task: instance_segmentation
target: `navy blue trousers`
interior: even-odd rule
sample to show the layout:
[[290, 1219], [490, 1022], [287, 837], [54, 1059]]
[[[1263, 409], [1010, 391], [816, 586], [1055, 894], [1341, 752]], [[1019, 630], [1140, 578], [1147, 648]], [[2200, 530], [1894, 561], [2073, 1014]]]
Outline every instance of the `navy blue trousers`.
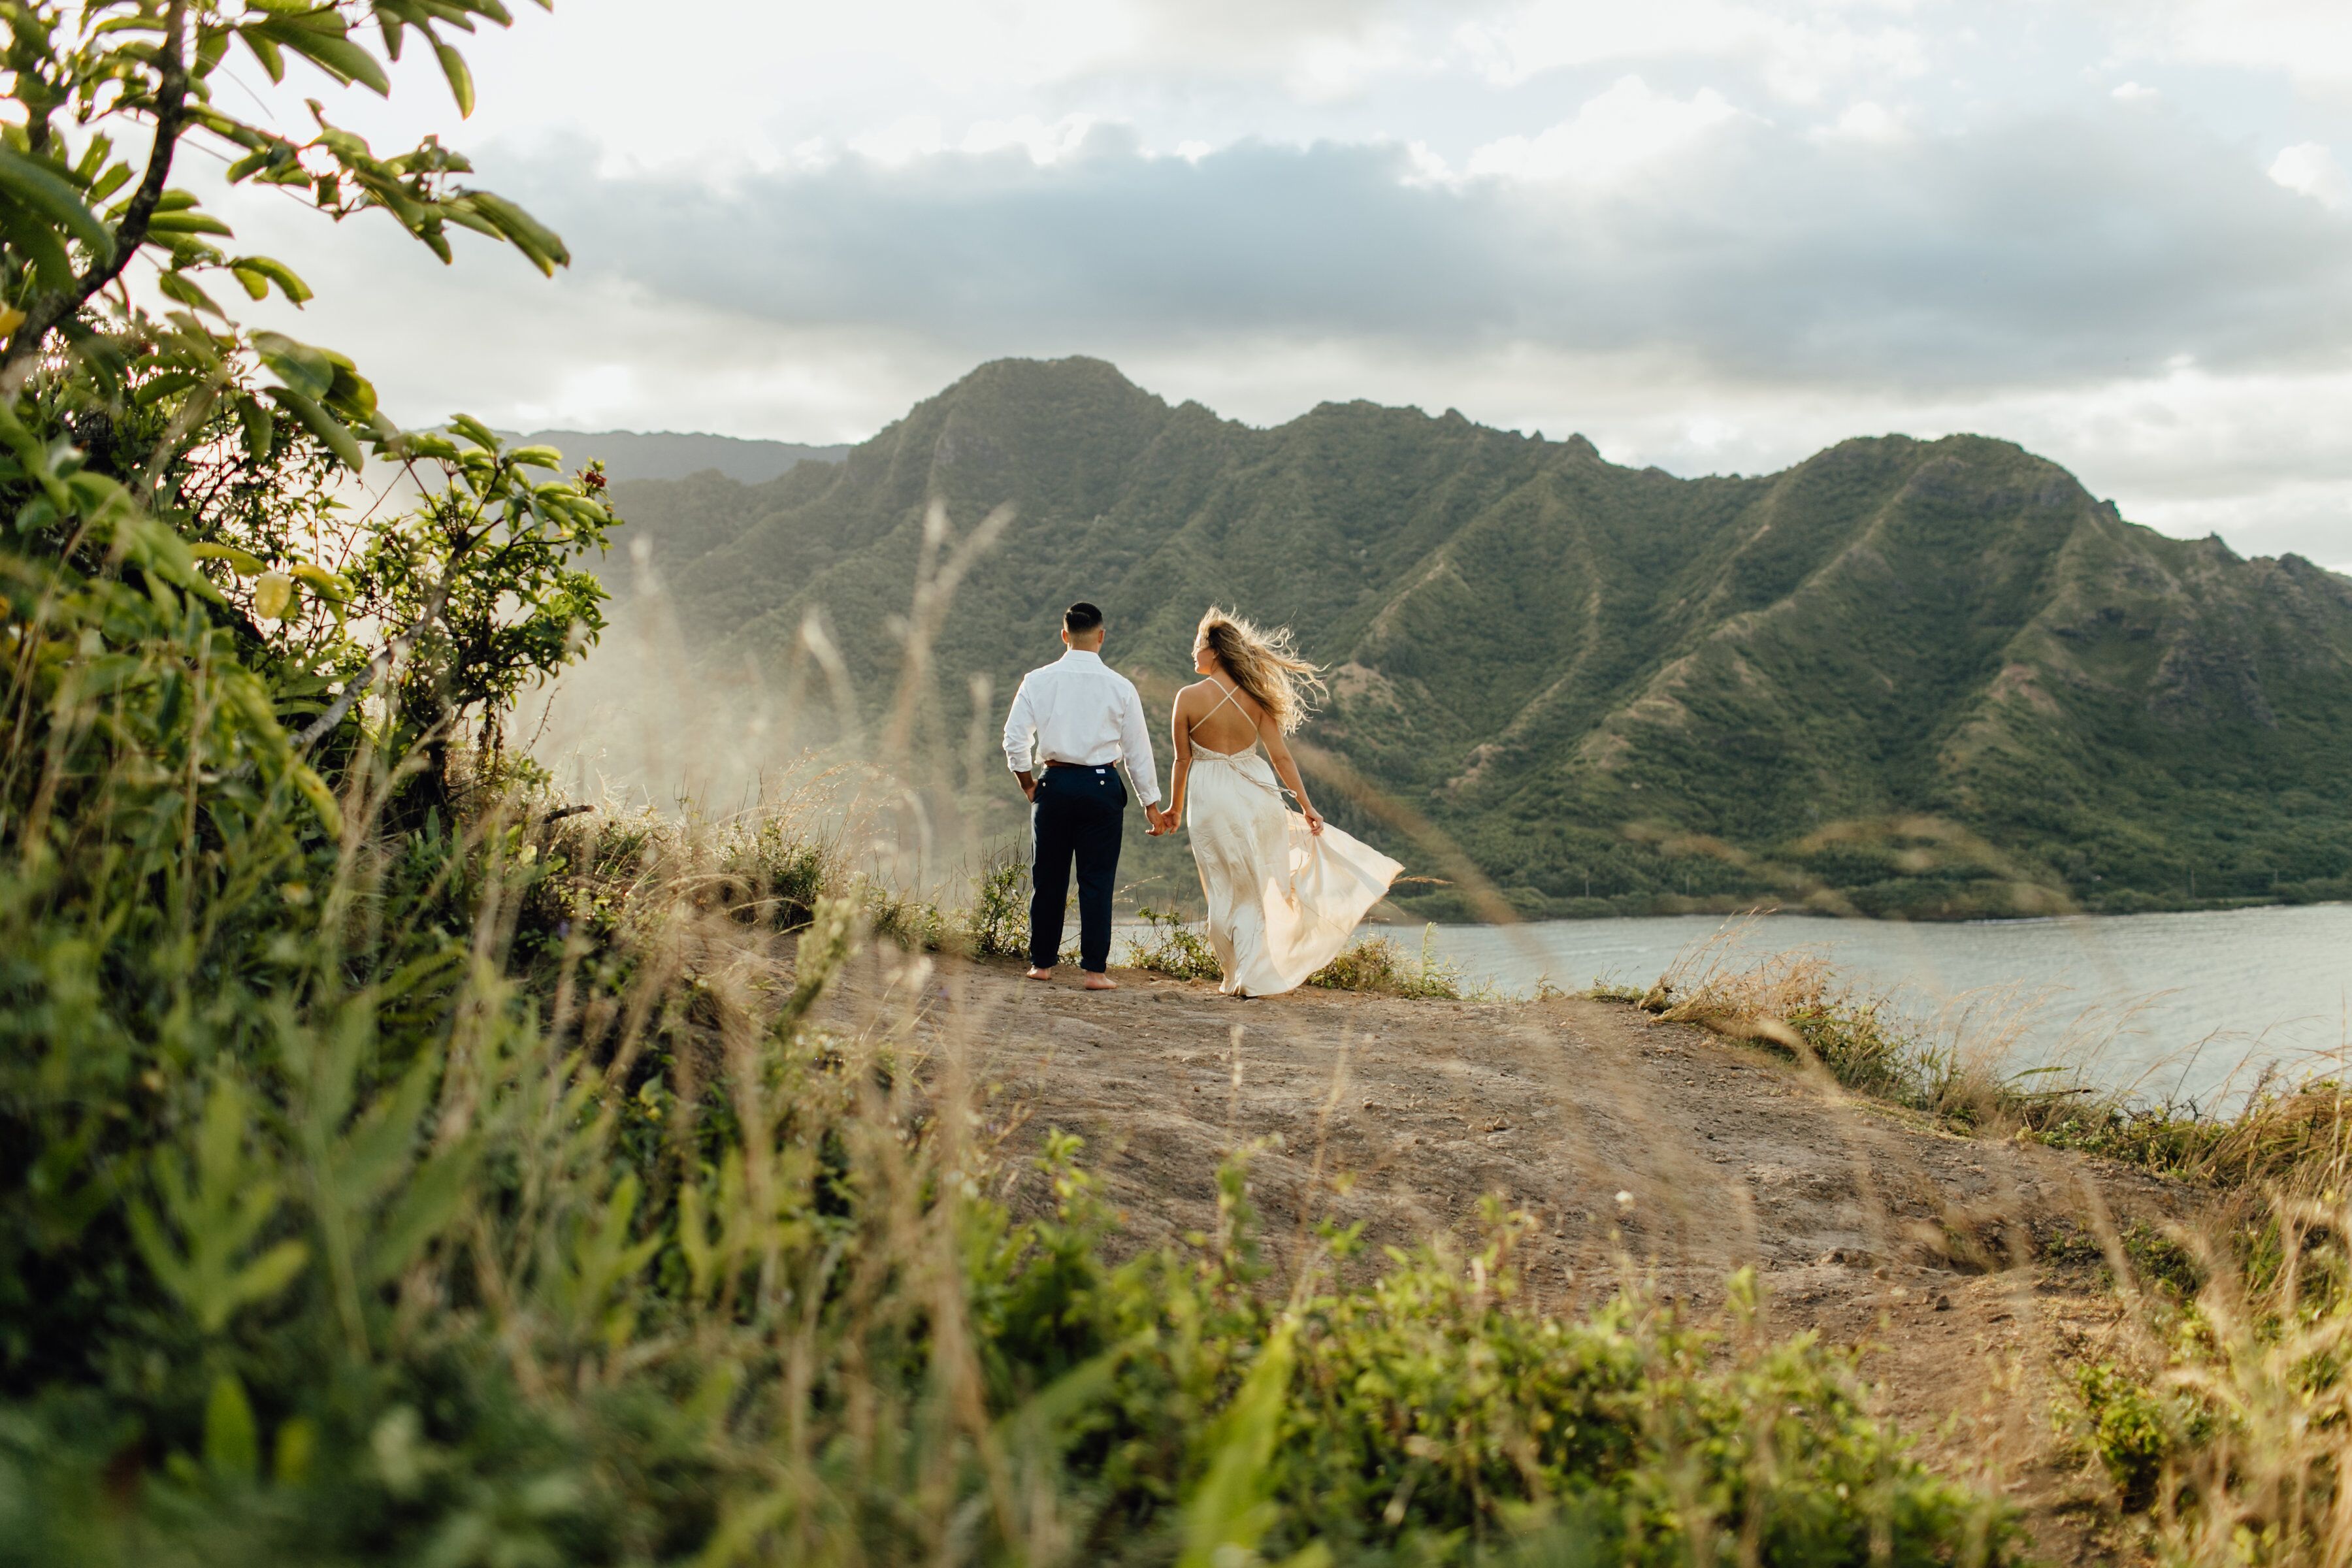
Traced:
[[1058, 961], [1072, 866], [1075, 861], [1080, 920], [1081, 967], [1096, 974], [1107, 971], [1112, 931], [1112, 907], [1127, 796], [1126, 785], [1115, 767], [1048, 767], [1038, 779], [1032, 816], [1033, 843], [1030, 957], [1033, 967], [1053, 967]]

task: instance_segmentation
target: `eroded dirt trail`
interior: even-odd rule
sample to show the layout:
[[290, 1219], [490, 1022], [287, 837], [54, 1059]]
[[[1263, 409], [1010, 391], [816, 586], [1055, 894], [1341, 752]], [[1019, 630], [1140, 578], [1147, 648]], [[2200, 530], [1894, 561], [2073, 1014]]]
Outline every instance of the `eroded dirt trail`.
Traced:
[[[1755, 1267], [1773, 1331], [1816, 1329], [1833, 1342], [1860, 1346], [1886, 1407], [1943, 1464], [2009, 1490], [2028, 1507], [2044, 1556], [2071, 1561], [2095, 1552], [2081, 1481], [2053, 1459], [2049, 1418], [2063, 1340], [2110, 1321], [2114, 1310], [2087, 1272], [2034, 1263], [2051, 1237], [2179, 1214], [2184, 1194], [2138, 1173], [2027, 1145], [1955, 1137], [1902, 1111], [1855, 1099], [1779, 1059], [1623, 1005], [1572, 997], [1536, 1003], [1450, 1003], [1319, 992], [1236, 1003], [1208, 986], [1120, 970], [1112, 994], [1025, 981], [1012, 968], [957, 965], [851, 987], [838, 1005], [878, 1016], [920, 984], [925, 1045], [967, 1061], [1010, 1153], [1031, 1152], [1056, 1127], [1086, 1138], [1086, 1162], [1126, 1221], [1118, 1247], [1144, 1247], [1213, 1226], [1216, 1165], [1225, 1150], [1255, 1146], [1250, 1179], [1269, 1252], [1279, 1266], [1303, 1257], [1313, 1221], [1364, 1222], [1368, 1270], [1380, 1266], [1379, 1244], [1410, 1247], [1437, 1232], [1470, 1238], [1482, 1198], [1494, 1194], [1542, 1221], [1524, 1264], [1545, 1304], [1563, 1309], [1613, 1291], [1628, 1261], [1702, 1318], [1719, 1310], [1728, 1273]], [[1050, 1199], [1024, 1160], [1010, 1159], [1006, 1195], [1017, 1211], [1035, 1212]]]

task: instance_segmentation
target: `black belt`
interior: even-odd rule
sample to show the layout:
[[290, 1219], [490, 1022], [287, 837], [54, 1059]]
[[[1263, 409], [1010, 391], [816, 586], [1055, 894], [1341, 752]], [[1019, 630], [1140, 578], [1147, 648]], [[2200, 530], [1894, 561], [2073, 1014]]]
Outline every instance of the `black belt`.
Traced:
[[1055, 759], [1045, 759], [1041, 765], [1046, 770], [1076, 768], [1099, 772], [1108, 770], [1115, 764], [1087, 764]]

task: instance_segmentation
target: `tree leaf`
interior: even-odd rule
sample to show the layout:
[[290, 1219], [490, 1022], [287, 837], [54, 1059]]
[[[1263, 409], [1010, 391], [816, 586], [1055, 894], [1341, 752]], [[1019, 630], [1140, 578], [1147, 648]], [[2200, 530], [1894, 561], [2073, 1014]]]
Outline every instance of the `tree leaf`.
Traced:
[[195, 310], [201, 310], [224, 321], [227, 319], [225, 312], [205, 292], [183, 272], [174, 269], [163, 272], [157, 276], [156, 286], [165, 297]]
[[239, 27], [238, 35], [273, 83], [282, 83], [285, 77], [285, 65], [282, 52], [276, 42], [261, 30], [259, 24]]
[[350, 430], [314, 400], [288, 387], [268, 389], [268, 395], [287, 409], [332, 451], [354, 476], [362, 471], [363, 460], [359, 447]]
[[314, 402], [328, 397], [335, 388], [337, 366], [330, 353], [273, 331], [253, 331], [249, 341], [266, 366], [291, 389]]
[[75, 274], [68, 254], [58, 235], [37, 215], [16, 206], [0, 206], [0, 233], [5, 233], [10, 245], [28, 258], [37, 285], [43, 289], [61, 293], [72, 289]]
[[436, 53], [462, 118], [469, 118], [475, 105], [475, 88], [469, 68], [458, 48], [436, 37], [433, 40]]
[[280, 45], [306, 57], [339, 80], [360, 83], [381, 96], [389, 97], [391, 83], [381, 65], [368, 50], [342, 37], [320, 34], [275, 22], [262, 25], [272, 29], [272, 35]]
[[289, 568], [291, 574], [311, 587], [322, 598], [336, 602], [347, 602], [351, 595], [351, 586], [343, 578], [315, 564], [308, 563], [297, 563]]
[[52, 227], [72, 235], [102, 261], [113, 259], [116, 240], [70, 182], [46, 163], [0, 142], [0, 194], [15, 201]]
[[223, 221], [207, 214], [191, 210], [158, 212], [150, 219], [149, 229], [151, 234], [172, 236], [211, 234], [233, 237], [234, 231]]
[[495, 452], [499, 445], [498, 437], [492, 430], [472, 416], [460, 414], [452, 417], [449, 423], [451, 429], [486, 451]]
[[295, 605], [294, 582], [289, 574], [272, 570], [262, 573], [256, 582], [253, 601], [255, 614], [265, 620], [283, 620], [289, 617]]
[[191, 546], [191, 553], [199, 560], [210, 559], [225, 561], [241, 576], [257, 576], [268, 569], [261, 559], [248, 552], [236, 547], [214, 542], [205, 542]]
[[551, 275], [555, 266], [568, 266], [571, 258], [562, 239], [518, 205], [488, 192], [468, 191], [462, 199], [493, 225], [503, 237], [523, 252], [543, 273]]
[[266, 407], [257, 399], [240, 395], [236, 405], [237, 413], [243, 425], [247, 454], [251, 462], [258, 464], [267, 458], [274, 444], [274, 424]]
[[314, 297], [312, 291], [301, 278], [284, 264], [268, 256], [250, 255], [237, 258], [232, 262], [232, 266], [251, 270], [275, 284], [289, 301], [299, 308]]

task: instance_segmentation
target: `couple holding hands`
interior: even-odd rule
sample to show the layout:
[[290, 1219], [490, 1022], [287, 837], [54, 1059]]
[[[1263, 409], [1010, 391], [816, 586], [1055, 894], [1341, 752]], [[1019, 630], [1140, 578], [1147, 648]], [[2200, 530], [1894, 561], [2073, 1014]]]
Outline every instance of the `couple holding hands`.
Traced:
[[1214, 607], [1200, 622], [1193, 647], [1193, 668], [1202, 679], [1178, 693], [1171, 720], [1172, 776], [1164, 811], [1142, 703], [1134, 685], [1100, 658], [1106, 630], [1102, 611], [1081, 601], [1063, 615], [1064, 657], [1024, 678], [1003, 731], [1005, 758], [1032, 805], [1031, 979], [1049, 980], [1057, 963], [1072, 869], [1075, 863], [1086, 988], [1115, 989], [1108, 972], [1117, 868], [1129, 790], [1118, 773], [1123, 763], [1154, 835], [1188, 830], [1206, 902], [1208, 939], [1223, 972], [1220, 991], [1234, 996], [1269, 996], [1291, 990], [1334, 957], [1402, 868], [1394, 860], [1326, 823], [1311, 805], [1286, 742], [1323, 689], [1316, 667], [1294, 654], [1287, 631], [1265, 631]]

